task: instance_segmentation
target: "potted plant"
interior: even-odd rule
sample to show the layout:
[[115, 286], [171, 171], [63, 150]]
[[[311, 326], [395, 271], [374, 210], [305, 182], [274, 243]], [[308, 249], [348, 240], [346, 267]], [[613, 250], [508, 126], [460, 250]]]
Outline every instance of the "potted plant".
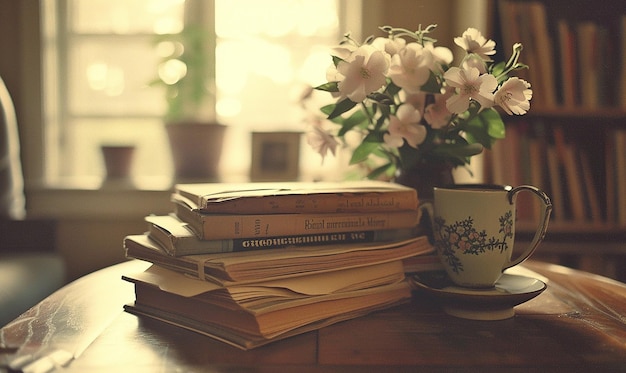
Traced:
[[164, 87], [167, 109], [164, 118], [166, 131], [169, 140], [174, 168], [174, 176], [177, 181], [215, 181], [218, 177], [218, 167], [226, 127], [215, 120], [213, 81], [211, 71], [215, 67], [212, 55], [214, 48], [213, 38], [199, 25], [187, 25], [181, 33], [160, 35], [155, 42], [167, 47], [171, 52], [163, 58], [158, 67], [158, 76], [150, 85]]
[[464, 51], [458, 66], [453, 66], [453, 52], [446, 47], [435, 46], [436, 40], [429, 36], [435, 25], [414, 31], [386, 26], [380, 28], [387, 36], [369, 38], [363, 43], [358, 43], [347, 34], [340, 46], [334, 49], [331, 68], [327, 70], [328, 82], [314, 89], [332, 93], [334, 102], [321, 108], [322, 116], [316, 115], [307, 142], [324, 157], [328, 152], [334, 153], [337, 146], [345, 142], [348, 134], [355, 134], [360, 140], [352, 152], [351, 164], [366, 164], [370, 178], [391, 178], [403, 184], [414, 186], [423, 197], [432, 194], [432, 186], [454, 182], [450, 172], [455, 167], [468, 165], [472, 157], [505, 136], [505, 127], [499, 112], [505, 112], [509, 115], [523, 115], [529, 110], [532, 91], [529, 83], [511, 75], [514, 71], [528, 67], [519, 62], [522, 44], [514, 44], [508, 60], [494, 61], [495, 42], [486, 38], [477, 29], [469, 28], [461, 36], [454, 39], [454, 43]]

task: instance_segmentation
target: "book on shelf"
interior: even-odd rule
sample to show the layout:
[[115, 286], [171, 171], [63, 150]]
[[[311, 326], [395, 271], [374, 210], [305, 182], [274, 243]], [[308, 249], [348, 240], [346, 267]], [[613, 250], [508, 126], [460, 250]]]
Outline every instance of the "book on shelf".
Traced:
[[614, 131], [615, 145], [615, 182], [616, 212], [616, 222], [621, 227], [626, 227], [626, 130], [620, 129]]
[[626, 111], [626, 14], [620, 15], [620, 40], [619, 45], [620, 57], [619, 88], [619, 107]]
[[[498, 0], [498, 10], [504, 45], [511, 46], [517, 43], [522, 43], [524, 49], [519, 60], [531, 68], [521, 70], [515, 73], [521, 78], [528, 81], [533, 87], [533, 100], [535, 107], [554, 107], [556, 103], [556, 93], [553, 60], [553, 42], [547, 30], [546, 13], [544, 3], [533, 1]], [[507, 54], [511, 52], [504, 50]]]
[[616, 176], [615, 143], [615, 138], [614, 131], [607, 131], [605, 138], [604, 160], [606, 169], [604, 183], [606, 187], [606, 198], [605, 202], [606, 214], [606, 221], [610, 223], [615, 223], [617, 220], [617, 208], [616, 204], [617, 198]]
[[547, 163], [549, 172], [551, 192], [551, 200], [553, 204], [553, 214], [552, 219], [555, 221], [562, 221], [566, 220], [566, 206], [564, 186], [562, 180], [564, 180], [563, 175], [563, 168], [559, 159], [558, 153], [555, 145], [549, 144], [546, 149], [547, 155]]
[[261, 281], [253, 284], [222, 287], [155, 266], [140, 274], [124, 276], [125, 280], [134, 283], [136, 298], [134, 303], [126, 306], [127, 311], [151, 317], [201, 333], [243, 349], [249, 349], [280, 339], [323, 327], [338, 321], [353, 318], [383, 308], [404, 302], [410, 298], [410, 287], [404, 279], [403, 267], [400, 260], [377, 265], [341, 270], [329, 273], [313, 274], [279, 281]]
[[568, 190], [568, 194], [569, 198], [567, 202], [571, 208], [572, 215], [571, 216], [572, 220], [580, 222], [585, 221], [584, 198], [582, 190], [582, 180], [579, 176], [577, 166], [577, 162], [575, 156], [575, 151], [573, 145], [565, 140], [563, 129], [560, 127], [554, 127], [554, 135], [555, 143], [560, 162], [562, 162], [565, 172], [565, 184]]
[[408, 258], [412, 256], [430, 253], [434, 250], [425, 235], [401, 241], [375, 243], [337, 244], [281, 249], [270, 249], [259, 251], [246, 251], [227, 253], [182, 256], [178, 257], [171, 256], [146, 234], [141, 235], [131, 235], [124, 238], [124, 246], [127, 257], [146, 261], [205, 280], [221, 284], [251, 282], [262, 280], [285, 278], [349, 268], [360, 267]]
[[418, 225], [420, 217], [420, 210], [407, 210], [360, 213], [355, 212], [345, 213], [316, 213], [307, 214], [295, 213], [273, 214], [209, 214], [200, 212], [194, 202], [180, 195], [173, 193], [172, 198], [175, 213], [179, 219], [187, 223], [193, 231], [200, 239], [209, 240], [241, 238], [257, 238], [320, 233], [337, 233], [372, 230], [412, 228]]
[[369, 180], [333, 182], [275, 182], [235, 183], [177, 184], [174, 192], [193, 202], [200, 212], [218, 214], [261, 214], [294, 213], [345, 213], [416, 210], [418, 206], [418, 197], [415, 189], [393, 183]]
[[264, 238], [243, 238], [212, 240], [202, 240], [189, 228], [188, 224], [178, 219], [175, 214], [167, 215], [151, 215], [144, 218], [148, 223], [148, 236], [162, 247], [169, 255], [178, 256], [200, 254], [221, 253], [297, 247], [329, 244], [348, 243], [381, 242], [397, 241], [411, 238], [418, 235], [418, 228], [412, 228], [358, 231], [338, 233], [321, 233], [283, 236]]
[[576, 37], [569, 22], [560, 18], [557, 22], [557, 29], [559, 50], [560, 72], [560, 76], [562, 100], [563, 105], [568, 108], [575, 108], [580, 102], [578, 95], [579, 90], [577, 84], [579, 80], [578, 75], [578, 54], [576, 44]]

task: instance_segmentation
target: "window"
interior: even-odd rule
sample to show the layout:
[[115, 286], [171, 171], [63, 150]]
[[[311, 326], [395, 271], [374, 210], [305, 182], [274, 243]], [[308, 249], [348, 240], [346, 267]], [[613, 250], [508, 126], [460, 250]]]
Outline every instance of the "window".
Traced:
[[[315, 84], [324, 81], [324, 64], [329, 63], [328, 46], [337, 43], [340, 33], [339, 0], [217, 0], [213, 2], [193, 0], [58, 0], [43, 2], [45, 61], [44, 65], [46, 132], [46, 180], [52, 183], [79, 180], [85, 185], [99, 185], [104, 170], [99, 147], [106, 144], [136, 144], [133, 174], [140, 179], [159, 180], [168, 186], [172, 172], [172, 164], [162, 119], [165, 109], [164, 93], [159, 89], [148, 84], [156, 77], [158, 64], [162, 57], [163, 47], [155, 42], [157, 35], [182, 31], [190, 14], [201, 14], [207, 21], [203, 23], [216, 37], [215, 63], [216, 111], [217, 119], [228, 126], [221, 167], [226, 178], [247, 175], [251, 156], [251, 132], [263, 130], [304, 130], [301, 113], [295, 103], [302, 83]], [[319, 157], [304, 146], [301, 168], [307, 170], [310, 177], [318, 177], [315, 170], [322, 174]]]

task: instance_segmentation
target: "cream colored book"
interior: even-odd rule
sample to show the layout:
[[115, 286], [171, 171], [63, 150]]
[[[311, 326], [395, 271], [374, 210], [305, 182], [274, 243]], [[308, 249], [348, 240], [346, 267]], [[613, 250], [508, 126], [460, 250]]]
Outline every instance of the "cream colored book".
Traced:
[[127, 257], [143, 260], [202, 279], [224, 285], [234, 282], [240, 283], [294, 277], [309, 274], [328, 272], [343, 269], [360, 267], [398, 260], [432, 252], [433, 248], [426, 236], [396, 242], [376, 243], [341, 244], [303, 247], [288, 249], [272, 249], [260, 251], [251, 251], [172, 257], [145, 235], [131, 235], [123, 239]]
[[196, 205], [197, 210], [204, 213], [219, 214], [274, 214], [297, 213], [336, 213], [373, 212], [407, 210], [416, 210], [418, 205], [418, 197], [415, 189], [393, 183], [370, 180], [361, 180], [357, 181], [331, 182], [279, 182], [179, 184], [175, 186], [175, 193], [188, 199]]

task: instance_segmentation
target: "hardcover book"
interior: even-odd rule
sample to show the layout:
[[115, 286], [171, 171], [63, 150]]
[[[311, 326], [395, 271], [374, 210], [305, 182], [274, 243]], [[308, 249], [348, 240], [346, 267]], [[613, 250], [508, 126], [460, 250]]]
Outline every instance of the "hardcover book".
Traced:
[[187, 223], [194, 232], [200, 239], [208, 240], [243, 238], [279, 237], [280, 236], [310, 234], [352, 232], [357, 231], [414, 228], [419, 224], [420, 210], [407, 210], [361, 213], [324, 213], [308, 214], [292, 213], [270, 214], [209, 214], [200, 212], [194, 202], [178, 194], [173, 194], [174, 210], [179, 219]]
[[343, 270], [276, 281], [263, 281], [248, 285], [236, 285], [229, 287], [221, 287], [155, 266], [140, 274], [123, 277], [135, 285], [136, 300], [134, 304], [125, 306], [127, 311], [151, 317], [201, 333], [243, 349], [249, 349], [277, 340], [365, 314], [369, 312], [403, 302], [410, 298], [410, 288], [405, 280], [401, 261], [396, 261], [377, 265]]
[[217, 253], [259, 250], [343, 243], [376, 242], [385, 242], [409, 239], [418, 235], [418, 229], [411, 228], [399, 229], [358, 231], [341, 233], [325, 233], [302, 235], [294, 235], [264, 238], [244, 238], [213, 240], [202, 240], [189, 228], [188, 224], [180, 220], [173, 214], [160, 216], [156, 215], [147, 216], [145, 220], [149, 223], [148, 230], [149, 237], [161, 246], [169, 255], [176, 256]]
[[343, 213], [393, 211], [404, 210], [416, 210], [418, 206], [418, 197], [415, 189], [397, 184], [381, 181], [364, 180], [347, 182], [278, 182], [227, 184], [229, 183], [179, 184], [175, 186], [175, 193], [183, 196], [193, 202], [199, 210], [206, 213], [253, 214], [300, 213]]

